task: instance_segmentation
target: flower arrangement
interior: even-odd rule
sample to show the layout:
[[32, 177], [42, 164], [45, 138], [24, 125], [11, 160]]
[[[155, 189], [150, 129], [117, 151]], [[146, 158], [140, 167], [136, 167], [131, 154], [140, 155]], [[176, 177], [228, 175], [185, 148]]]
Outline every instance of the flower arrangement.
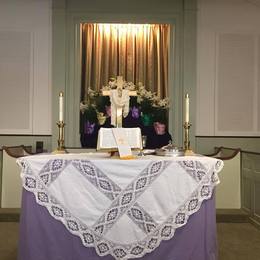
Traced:
[[[104, 91], [102, 90], [107, 90], [116, 89], [118, 85], [118, 80], [115, 78], [110, 78], [110, 80], [107, 85], [103, 86], [101, 90]], [[124, 89], [128, 89], [126, 90], [132, 91], [136, 90], [136, 87], [134, 83], [132, 82], [123, 81], [122, 84], [122, 88]]]
[[104, 123], [105, 119], [104, 115], [106, 111], [106, 107], [109, 107], [110, 105], [109, 97], [101, 96], [101, 92], [93, 90], [90, 88], [88, 88], [88, 99], [85, 101], [80, 103], [80, 110], [85, 121], [89, 121], [91, 123]]
[[[143, 125], [150, 125], [154, 122], [158, 121], [163, 123], [167, 123], [167, 117], [169, 105], [169, 98], [160, 99], [155, 92], [153, 92], [146, 90], [144, 85], [140, 82], [136, 85], [132, 82], [123, 81], [122, 88], [131, 91], [137, 91], [137, 96], [130, 97], [130, 111], [132, 118], [138, 118], [141, 114]], [[80, 102], [80, 109], [85, 120], [94, 123], [104, 124], [104, 121], [110, 116], [109, 113], [110, 101], [109, 96], [103, 96], [102, 91], [107, 91], [118, 88], [118, 84], [117, 79], [111, 78], [107, 85], [102, 87], [101, 91], [95, 91], [90, 88], [88, 90], [88, 99], [84, 102]]]
[[153, 92], [146, 90], [142, 83], [140, 83], [138, 84], [137, 93], [137, 103], [139, 106], [143, 114], [151, 114], [154, 116], [160, 111], [161, 113], [167, 111], [169, 107], [169, 100], [168, 98], [160, 99], [155, 92]]

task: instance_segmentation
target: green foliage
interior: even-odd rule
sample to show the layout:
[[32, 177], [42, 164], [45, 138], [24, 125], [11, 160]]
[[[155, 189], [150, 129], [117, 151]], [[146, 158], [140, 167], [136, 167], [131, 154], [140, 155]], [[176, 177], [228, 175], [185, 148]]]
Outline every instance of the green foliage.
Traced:
[[154, 112], [154, 116], [153, 118], [154, 122], [159, 122], [165, 124], [167, 124], [168, 120], [167, 114], [168, 116], [168, 110], [166, 109], [159, 108], [155, 108]]
[[130, 107], [139, 107], [139, 105], [137, 101], [137, 96], [131, 96], [130, 99]]
[[85, 120], [90, 122], [91, 123], [96, 123], [98, 122], [97, 113], [97, 112], [94, 106], [89, 106], [85, 109], [84, 114]]
[[140, 109], [143, 114], [153, 114], [155, 109], [153, 105], [153, 103], [151, 99], [145, 98], [140, 102]]
[[[155, 122], [167, 123], [168, 119], [168, 115], [169, 99], [167, 98], [161, 99], [156, 93], [149, 90], [146, 90], [144, 85], [139, 82], [137, 86], [133, 83], [124, 81], [123, 88], [131, 91], [135, 90], [137, 92], [137, 96], [131, 96], [129, 107], [137, 107], [140, 111], [142, 115], [142, 119], [143, 123], [149, 125]], [[89, 88], [88, 91], [88, 99], [80, 103], [80, 109], [85, 120], [93, 123], [97, 123], [102, 116], [107, 116], [106, 108], [111, 105], [109, 96], [102, 96], [101, 91], [96, 91]], [[103, 86], [102, 90], [111, 90], [116, 88], [117, 84], [117, 78], [113, 78], [107, 83], [109, 85]]]
[[101, 112], [105, 113], [106, 111], [106, 106], [110, 106], [111, 105], [109, 96], [102, 96], [100, 95], [96, 97], [95, 103], [96, 109], [99, 111], [97, 112]]

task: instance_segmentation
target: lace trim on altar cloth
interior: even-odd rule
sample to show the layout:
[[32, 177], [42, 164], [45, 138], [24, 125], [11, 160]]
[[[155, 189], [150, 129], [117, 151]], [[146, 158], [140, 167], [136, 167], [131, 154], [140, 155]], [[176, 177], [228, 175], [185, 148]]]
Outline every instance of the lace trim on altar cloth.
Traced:
[[[178, 164], [200, 184], [195, 192], [174, 212], [165, 220], [163, 224], [158, 225], [152, 218], [135, 200], [156, 177], [160, 175], [163, 171], [172, 162], [167, 160], [153, 162], [149, 164], [127, 188], [123, 190], [111, 180], [100, 170], [88, 160], [49, 160], [38, 176], [33, 175], [30, 166], [26, 160], [21, 159], [19, 163], [22, 168], [22, 173], [23, 187], [27, 190], [34, 193], [37, 203], [46, 207], [52, 216], [63, 223], [69, 232], [80, 237], [84, 246], [89, 247], [95, 247], [96, 252], [99, 256], [112, 255], [116, 260], [142, 257], [147, 253], [151, 252], [160, 245], [161, 241], [171, 239], [174, 235], [176, 229], [186, 224], [190, 216], [199, 210], [203, 201], [211, 198], [214, 187], [220, 182], [217, 174], [223, 166], [223, 162], [218, 159], [213, 167], [207, 170], [201, 163], [194, 160], [186, 160], [178, 161]], [[46, 192], [46, 188], [70, 162], [78, 170], [94, 185], [109, 198], [113, 202], [110, 206], [91, 228], [89, 227], [76, 218], [55, 198]], [[146, 233], [146, 237], [142, 240], [129, 244], [119, 244], [104, 238], [104, 234], [117, 220], [123, 214], [125, 214]]]
[[110, 179], [99, 169], [89, 161], [75, 160], [72, 164], [97, 188], [109, 198], [112, 202], [111, 206], [106, 211], [99, 219], [93, 227], [95, 231], [101, 235], [107, 232], [125, 212], [129, 217], [135, 223], [147, 234], [156, 224], [150, 215], [135, 201], [145, 190], [163, 171], [171, 162], [161, 161], [152, 163], [141, 172], [136, 179], [127, 186], [123, 192], [120, 187]]

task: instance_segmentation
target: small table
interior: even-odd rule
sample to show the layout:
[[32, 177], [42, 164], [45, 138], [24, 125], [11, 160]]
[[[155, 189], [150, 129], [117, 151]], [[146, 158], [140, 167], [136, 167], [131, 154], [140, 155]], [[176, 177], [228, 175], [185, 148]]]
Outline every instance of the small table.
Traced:
[[186, 260], [190, 259], [199, 260], [217, 259], [215, 208], [213, 190], [218, 181], [217, 173], [221, 170], [223, 163], [217, 159], [198, 156], [170, 158], [151, 156], [146, 156], [140, 159], [127, 161], [100, 157], [84, 154], [75, 155], [52, 155], [30, 156], [17, 160], [22, 168], [22, 177], [24, 186], [20, 227], [19, 260], [81, 260], [85, 259], [92, 260], [132, 259], [136, 258], [150, 260], [160, 259], [167, 260], [177, 259]]

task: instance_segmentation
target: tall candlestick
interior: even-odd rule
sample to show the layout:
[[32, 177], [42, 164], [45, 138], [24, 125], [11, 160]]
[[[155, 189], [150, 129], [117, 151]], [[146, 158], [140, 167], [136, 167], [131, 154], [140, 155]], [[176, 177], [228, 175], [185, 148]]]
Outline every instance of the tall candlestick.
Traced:
[[189, 96], [187, 92], [185, 95], [185, 121], [183, 126], [184, 126], [185, 133], [184, 134], [184, 155], [195, 155], [190, 147], [189, 133], [191, 125], [191, 123], [189, 121]]
[[189, 122], [189, 96], [187, 93], [185, 96], [185, 122]]
[[63, 122], [64, 118], [64, 110], [63, 112], [64, 104], [64, 99], [63, 92], [60, 92], [59, 95], [59, 121], [62, 122]]

